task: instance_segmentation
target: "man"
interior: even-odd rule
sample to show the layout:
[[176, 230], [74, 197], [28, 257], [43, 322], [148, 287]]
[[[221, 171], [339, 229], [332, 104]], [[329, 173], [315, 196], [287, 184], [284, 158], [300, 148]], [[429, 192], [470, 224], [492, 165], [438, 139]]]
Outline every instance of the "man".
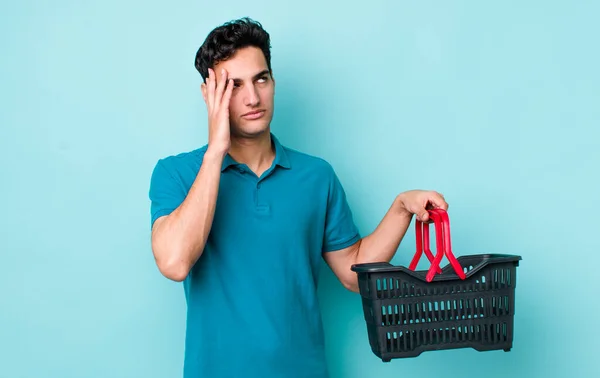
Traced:
[[426, 207], [448, 208], [442, 196], [434, 191], [411, 191], [399, 194], [375, 231], [362, 239], [357, 230], [341, 184], [331, 166], [324, 160], [287, 148], [271, 133], [270, 124], [273, 117], [275, 81], [271, 67], [269, 34], [257, 23], [247, 18], [224, 24], [211, 32], [197, 53], [195, 64], [203, 79], [201, 89], [208, 113], [208, 144], [196, 150], [160, 159], [153, 171], [150, 188], [153, 254], [160, 272], [171, 280], [182, 281], [188, 306], [184, 366], [184, 377], [252, 377], [319, 378], [328, 377], [320, 309], [317, 300], [317, 281], [322, 257], [347, 289], [358, 292], [356, 275], [350, 267], [357, 262], [391, 261], [415, 213], [423, 222], [428, 220]]

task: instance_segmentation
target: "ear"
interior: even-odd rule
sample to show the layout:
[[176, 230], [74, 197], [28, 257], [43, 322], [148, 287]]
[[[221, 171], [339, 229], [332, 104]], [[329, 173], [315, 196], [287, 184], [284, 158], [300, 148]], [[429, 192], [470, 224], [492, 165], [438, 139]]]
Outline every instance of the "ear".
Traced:
[[207, 90], [206, 83], [203, 82], [200, 87], [204, 101], [207, 102]]
[[273, 74], [272, 70], [270, 73], [271, 79], [273, 83], [274, 91], [275, 93], [276, 81], [273, 75]]

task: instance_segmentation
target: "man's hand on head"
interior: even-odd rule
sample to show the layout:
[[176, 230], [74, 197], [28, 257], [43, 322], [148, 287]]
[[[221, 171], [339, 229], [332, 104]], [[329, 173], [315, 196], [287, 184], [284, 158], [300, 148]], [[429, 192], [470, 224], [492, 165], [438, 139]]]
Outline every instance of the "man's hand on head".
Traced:
[[231, 99], [233, 88], [233, 80], [228, 79], [228, 74], [226, 70], [222, 68], [219, 80], [213, 70], [209, 68], [209, 75], [205, 84], [202, 85], [203, 96], [207, 107], [209, 122], [209, 127], [208, 148], [215, 153], [225, 155], [228, 151], [231, 145], [230, 134], [229, 104]]

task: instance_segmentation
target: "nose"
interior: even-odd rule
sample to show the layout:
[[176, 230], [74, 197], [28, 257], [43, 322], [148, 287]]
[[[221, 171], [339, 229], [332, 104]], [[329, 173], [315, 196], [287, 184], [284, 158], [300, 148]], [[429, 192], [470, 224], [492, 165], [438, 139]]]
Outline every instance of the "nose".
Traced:
[[258, 91], [254, 85], [248, 85], [245, 92], [244, 101], [245, 105], [253, 107], [257, 106], [260, 102]]

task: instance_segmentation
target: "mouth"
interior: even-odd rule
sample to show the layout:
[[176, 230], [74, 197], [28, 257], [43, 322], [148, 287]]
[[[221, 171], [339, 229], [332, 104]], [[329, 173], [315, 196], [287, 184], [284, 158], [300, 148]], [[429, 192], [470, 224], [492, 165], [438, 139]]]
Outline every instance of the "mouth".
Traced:
[[243, 114], [242, 117], [243, 118], [251, 120], [259, 119], [260, 118], [265, 114], [265, 110], [257, 110], [253, 111]]

